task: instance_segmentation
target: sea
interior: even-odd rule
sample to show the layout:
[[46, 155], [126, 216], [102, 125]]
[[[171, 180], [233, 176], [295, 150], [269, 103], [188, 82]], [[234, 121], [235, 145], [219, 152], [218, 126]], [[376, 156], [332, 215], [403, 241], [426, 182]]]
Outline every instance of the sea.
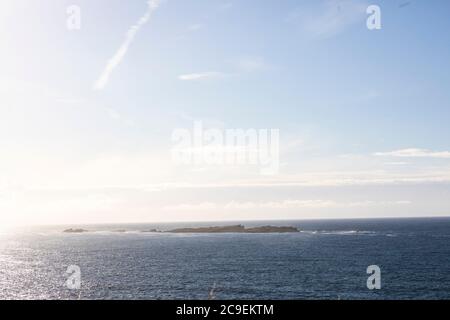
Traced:
[[[139, 300], [198, 299], [238, 300], [245, 299], [320, 299], [335, 300], [358, 299], [450, 299], [450, 218], [428, 218], [424, 219], [392, 219], [232, 222], [222, 223], [130, 224], [74, 226], [56, 226], [25, 228], [0, 232], [0, 299]], [[265, 225], [298, 227], [300, 233], [268, 234], [179, 234], [142, 232], [150, 229], [169, 230], [181, 227], [215, 226], [241, 224], [248, 227]], [[376, 273], [379, 289], [368, 285], [368, 278], [372, 276], [373, 266], [379, 267]], [[87, 233], [69, 234], [61, 231], [69, 227], [88, 229]]]

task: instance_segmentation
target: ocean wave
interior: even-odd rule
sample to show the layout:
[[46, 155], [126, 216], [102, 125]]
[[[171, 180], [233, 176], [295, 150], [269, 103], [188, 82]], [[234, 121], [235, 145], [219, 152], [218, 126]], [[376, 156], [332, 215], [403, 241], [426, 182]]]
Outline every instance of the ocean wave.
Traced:
[[306, 230], [300, 231], [302, 233], [317, 235], [349, 235], [347, 236], [356, 235], [360, 235], [364, 236], [365, 235], [370, 236], [377, 235], [381, 234], [374, 231], [369, 231], [349, 230], [329, 230], [331, 231], [325, 230], [314, 230], [310, 231]]

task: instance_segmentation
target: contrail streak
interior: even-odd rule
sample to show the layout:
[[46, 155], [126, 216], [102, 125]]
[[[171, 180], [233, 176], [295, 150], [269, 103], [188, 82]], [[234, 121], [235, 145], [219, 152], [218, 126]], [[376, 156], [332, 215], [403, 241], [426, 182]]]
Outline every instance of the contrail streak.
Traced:
[[114, 70], [121, 62], [125, 56], [136, 35], [141, 28], [143, 26], [149, 21], [152, 14], [160, 5], [160, 0], [149, 0], [147, 3], [148, 7], [146, 12], [134, 25], [130, 27], [126, 34], [124, 41], [118, 50], [114, 55], [108, 62], [105, 68], [100, 76], [94, 85], [94, 90], [102, 90], [107, 84], [111, 75]]

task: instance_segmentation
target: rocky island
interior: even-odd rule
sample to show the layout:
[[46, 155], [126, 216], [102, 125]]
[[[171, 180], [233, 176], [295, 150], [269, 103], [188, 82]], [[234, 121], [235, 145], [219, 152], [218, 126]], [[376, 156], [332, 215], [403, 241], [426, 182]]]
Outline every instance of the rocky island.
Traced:
[[[251, 233], [255, 234], [262, 233], [292, 233], [299, 232], [298, 228], [287, 226], [269, 226], [253, 227], [247, 228], [242, 225], [231, 225], [229, 226], [198, 227], [196, 228], [180, 228], [166, 231], [162, 231], [155, 229], [143, 230], [140, 232], [147, 233]], [[84, 229], [78, 228], [71, 228], [63, 231], [65, 233], [69, 233], [73, 234], [78, 233], [85, 233], [90, 231]], [[118, 229], [110, 232], [119, 233], [124, 233], [128, 231], [124, 229]]]
[[299, 232], [298, 228], [292, 227], [287, 227], [265, 226], [259, 227], [247, 228], [242, 225], [234, 225], [232, 226], [221, 226], [211, 227], [189, 228], [183, 228], [171, 230], [165, 232], [172, 233], [288, 233]]
[[83, 229], [69, 228], [71, 229], [67, 229], [62, 232], [66, 233], [81, 233], [88, 232], [88, 231]]
[[143, 230], [140, 232], [145, 233], [158, 233], [162, 232], [156, 229], [151, 229], [149, 230]]

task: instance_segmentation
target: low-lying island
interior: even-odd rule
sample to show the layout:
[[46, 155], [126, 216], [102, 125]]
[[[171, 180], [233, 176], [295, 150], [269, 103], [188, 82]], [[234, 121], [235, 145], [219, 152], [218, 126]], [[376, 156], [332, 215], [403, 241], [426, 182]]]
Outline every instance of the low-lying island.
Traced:
[[292, 227], [287, 227], [267, 226], [247, 228], [242, 225], [234, 225], [232, 226], [221, 226], [211, 227], [189, 228], [183, 228], [166, 231], [169, 233], [286, 233], [299, 232], [298, 228]]
[[[231, 225], [229, 226], [198, 227], [196, 228], [181, 228], [165, 231], [161, 231], [156, 229], [144, 230], [140, 232], [147, 233], [291, 233], [300, 232], [297, 228], [289, 226], [269, 226], [253, 227], [247, 228], [242, 225]], [[72, 228], [62, 231], [65, 233], [85, 233], [90, 231], [84, 229], [78, 228]], [[118, 229], [111, 231], [117, 233], [124, 233], [128, 231], [124, 229]]]

